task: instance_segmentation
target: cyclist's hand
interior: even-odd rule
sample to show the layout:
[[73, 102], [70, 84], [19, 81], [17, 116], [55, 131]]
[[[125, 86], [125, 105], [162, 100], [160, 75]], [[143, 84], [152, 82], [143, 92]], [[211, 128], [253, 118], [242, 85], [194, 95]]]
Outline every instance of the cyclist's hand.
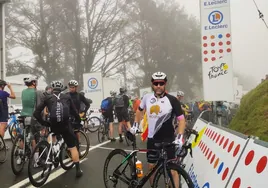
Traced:
[[175, 141], [173, 143], [177, 145], [177, 147], [180, 147], [181, 148], [184, 143], [183, 136], [184, 135], [178, 135], [175, 139]]
[[129, 132], [134, 135], [135, 135], [138, 129], [138, 128], [134, 126], [130, 128]]
[[81, 118], [83, 118], [85, 114], [84, 112], [83, 112], [79, 114]]

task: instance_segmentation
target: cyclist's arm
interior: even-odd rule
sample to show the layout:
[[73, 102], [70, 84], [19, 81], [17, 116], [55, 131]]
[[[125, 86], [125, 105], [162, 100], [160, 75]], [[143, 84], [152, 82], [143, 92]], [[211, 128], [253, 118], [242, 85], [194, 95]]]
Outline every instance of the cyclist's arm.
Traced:
[[81, 101], [85, 104], [86, 107], [85, 108], [84, 112], [86, 113], [90, 107], [90, 104], [85, 97], [86, 96], [84, 96], [80, 94]]
[[45, 123], [44, 119], [42, 117], [42, 112], [47, 105], [46, 106], [46, 101], [44, 100], [45, 101], [40, 101], [42, 102], [38, 105], [37, 106], [33, 114], [33, 115], [36, 119], [41, 125], [44, 125]]
[[81, 120], [79, 113], [77, 110], [73, 101], [71, 98], [72, 97], [69, 97], [70, 111], [71, 115], [74, 117], [77, 122], [80, 122]]
[[182, 109], [179, 101], [174, 97], [174, 98], [171, 102], [174, 114], [175, 114], [178, 121], [178, 127], [180, 128], [176, 129], [179, 131], [176, 133], [180, 134], [184, 134], [184, 131], [186, 126], [185, 121], [185, 117], [184, 117]]
[[142, 100], [136, 112], [135, 118], [135, 122], [137, 123], [141, 123], [140, 122], [144, 114], [146, 107], [146, 97], [147, 99], [146, 95], [145, 95]]

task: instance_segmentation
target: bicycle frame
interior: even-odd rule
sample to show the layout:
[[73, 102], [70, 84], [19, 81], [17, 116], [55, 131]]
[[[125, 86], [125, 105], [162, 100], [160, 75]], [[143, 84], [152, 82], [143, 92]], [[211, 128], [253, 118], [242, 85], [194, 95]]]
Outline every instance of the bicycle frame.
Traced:
[[[167, 152], [166, 152], [163, 147], [161, 150], [150, 150], [151, 151], [156, 151], [160, 153], [160, 155], [159, 159], [154, 167], [139, 180], [138, 179], [136, 170], [137, 154], [139, 152], [148, 152], [149, 150], [147, 149], [135, 149], [125, 157], [121, 163], [115, 170], [113, 173], [113, 177], [114, 176], [122, 181], [128, 185], [130, 185], [132, 181], [137, 181], [137, 187], [135, 188], [142, 188], [145, 184], [156, 171], [163, 166], [164, 168], [164, 177], [168, 177], [167, 176], [167, 163], [169, 162], [167, 158]], [[133, 171], [131, 175], [132, 176], [131, 179], [130, 179], [126, 177], [121, 177], [121, 174], [120, 174], [118, 169], [123, 165], [125, 164], [125, 162], [133, 159], [134, 164], [133, 167]], [[136, 148], [136, 138], [134, 138], [133, 147], [134, 148]], [[171, 183], [174, 185], [173, 179]], [[124, 167], [123, 172], [125, 169]], [[166, 178], [165, 179], [166, 182]]]
[[[45, 164], [53, 164], [54, 158], [53, 154], [52, 156], [52, 161], [50, 162], [48, 161], [50, 157], [51, 153], [53, 149], [53, 136], [51, 135], [55, 134], [53, 132], [49, 132], [48, 135], [48, 140], [49, 140], [48, 142], [50, 146], [49, 149], [48, 154], [46, 158]], [[41, 158], [39, 157], [43, 155], [41, 154], [43, 154], [45, 150], [44, 149], [40, 155], [39, 154], [38, 160]], [[56, 159], [59, 155], [61, 150], [60, 150], [57, 152]], [[61, 149], [61, 144], [60, 147]], [[63, 139], [62, 137], [61, 139]]]

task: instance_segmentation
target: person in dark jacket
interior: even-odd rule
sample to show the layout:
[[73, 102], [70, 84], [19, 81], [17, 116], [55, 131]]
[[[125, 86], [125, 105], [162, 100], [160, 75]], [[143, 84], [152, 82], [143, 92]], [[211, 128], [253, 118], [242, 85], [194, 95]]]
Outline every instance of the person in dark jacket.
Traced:
[[[126, 92], [127, 92], [125, 88], [120, 88], [119, 91], [119, 95], [116, 95], [115, 98], [115, 110], [118, 120], [119, 124], [118, 128], [119, 136], [120, 137], [119, 142], [123, 142], [122, 135], [122, 130], [123, 122], [125, 122], [129, 128], [130, 126], [131, 128], [129, 114], [128, 110], [129, 106], [129, 98], [126, 94]], [[117, 97], [118, 99], [121, 95], [123, 99], [123, 105], [119, 107], [117, 105]]]
[[63, 84], [59, 81], [54, 81], [50, 84], [53, 90], [51, 95], [47, 95], [43, 101], [37, 106], [33, 114], [34, 116], [40, 124], [51, 127], [51, 129], [53, 133], [62, 135], [62, 136], [64, 140], [67, 145], [72, 157], [73, 162], [75, 163], [76, 169], [76, 177], [80, 177], [84, 174], [80, 167], [79, 160], [79, 153], [77, 147], [76, 148], [77, 143], [77, 139], [71, 127], [69, 120], [64, 120], [63, 122], [57, 123], [48, 122], [43, 119], [41, 114], [45, 107], [47, 107], [48, 111], [52, 113], [52, 108], [54, 103], [58, 101], [56, 96], [60, 96], [61, 102], [65, 104], [69, 107], [69, 111], [72, 116], [75, 117], [76, 122], [80, 123], [80, 117], [70, 96], [66, 94], [61, 93], [63, 89]]

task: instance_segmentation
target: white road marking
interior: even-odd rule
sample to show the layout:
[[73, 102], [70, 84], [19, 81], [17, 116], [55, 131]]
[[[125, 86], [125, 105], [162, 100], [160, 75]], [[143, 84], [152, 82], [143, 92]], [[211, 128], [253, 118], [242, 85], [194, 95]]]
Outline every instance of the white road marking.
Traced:
[[[50, 175], [46, 182], [43, 186], [55, 179], [60, 176], [66, 172], [64, 169], [61, 168], [51, 174]], [[86, 158], [82, 160], [79, 162], [82, 163], [88, 159], [89, 158]], [[35, 188], [35, 186], [31, 185], [29, 186], [26, 187], [28, 188]], [[73, 169], [75, 167], [74, 165]]]
[[[29, 183], [29, 179], [27, 178], [25, 178], [25, 179], [10, 187], [11, 188], [16, 188], [21, 187]], [[110, 140], [104, 142], [91, 147], [90, 147], [88, 151], [90, 151], [102, 146], [108, 143], [110, 143]], [[63, 170], [65, 173], [66, 171], [61, 168], [59, 168], [59, 169], [50, 174], [50, 176], [56, 176], [58, 174], [60, 174], [60, 175], [57, 176], [57, 177], [61, 175], [61, 172]], [[51, 180], [49, 181], [49, 178], [46, 183], [49, 183], [51, 181], [53, 180]], [[35, 175], [39, 176], [37, 174], [41, 172], [38, 172], [38, 173], [33, 176], [37, 176]], [[65, 159], [64, 162], [65, 162], [69, 159]], [[52, 169], [53, 171], [54, 167], [53, 165]], [[115, 139], [119, 139], [119, 137], [118, 137]], [[80, 161], [83, 162], [83, 161], [84, 160]], [[54, 173], [55, 175], [53, 175]]]

